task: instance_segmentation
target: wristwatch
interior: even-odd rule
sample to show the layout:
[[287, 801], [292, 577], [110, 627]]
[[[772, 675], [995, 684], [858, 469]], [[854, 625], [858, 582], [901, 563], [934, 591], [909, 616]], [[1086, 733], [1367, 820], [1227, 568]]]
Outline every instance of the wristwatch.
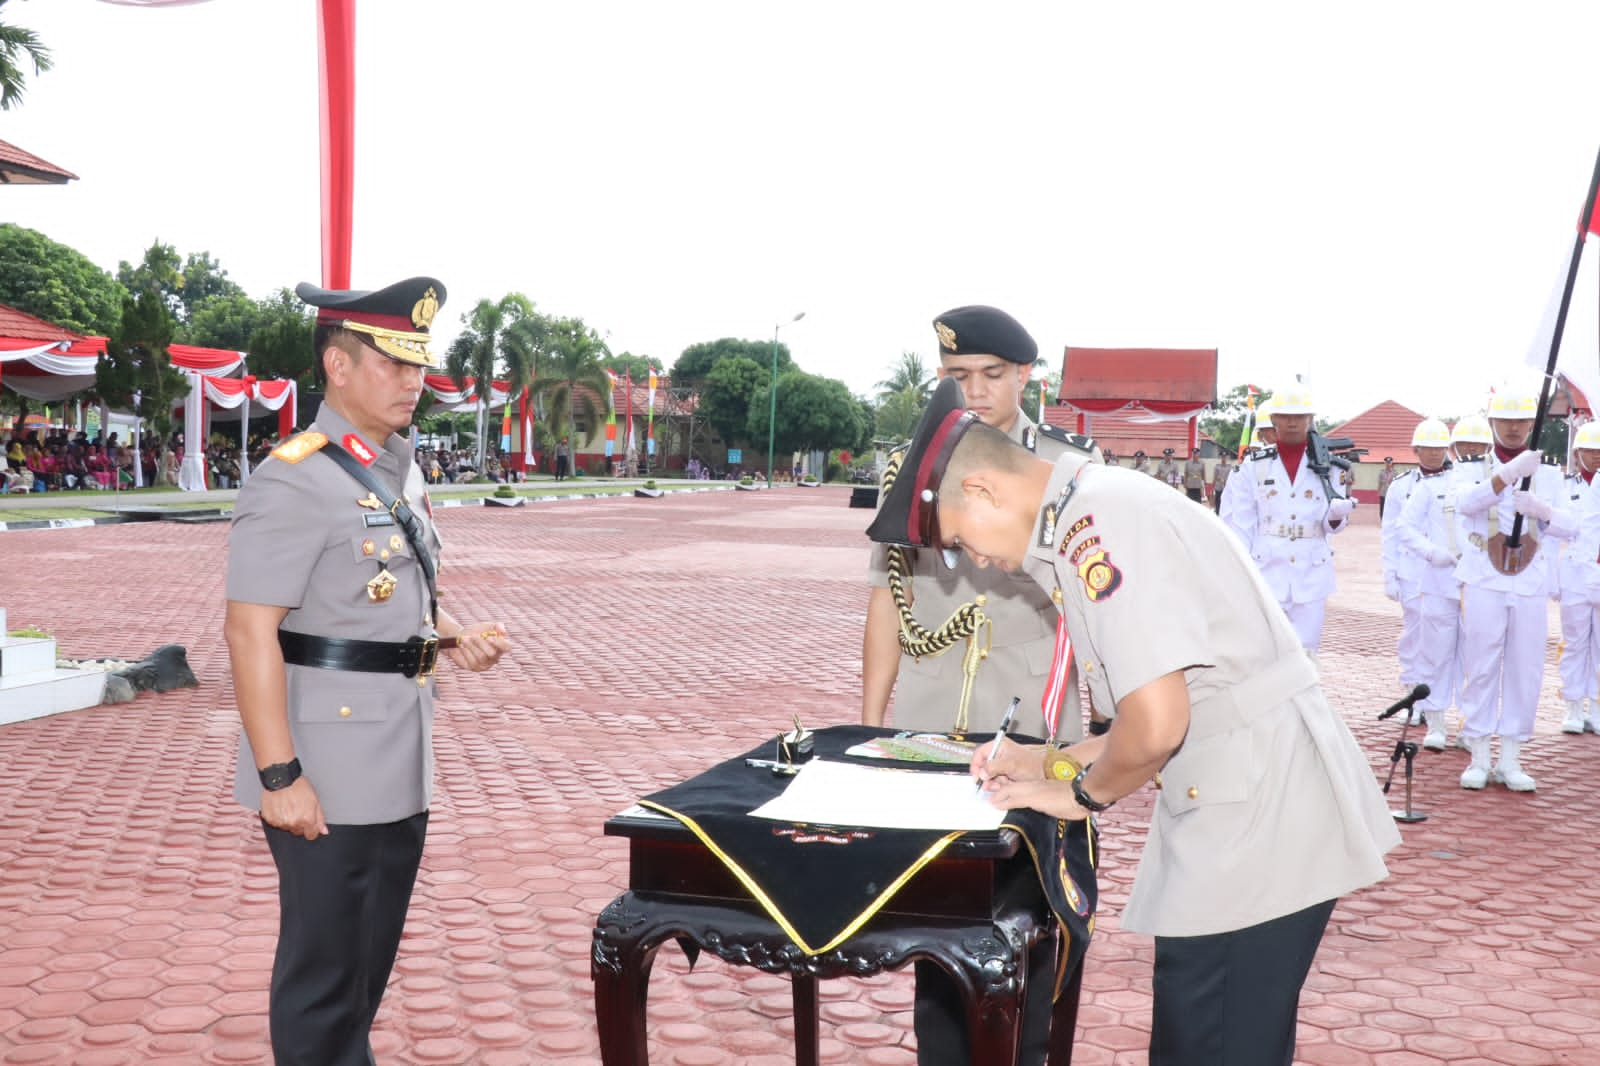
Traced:
[[278, 763], [262, 768], [258, 771], [262, 787], [267, 791], [277, 791], [287, 788], [300, 778], [302, 771], [301, 765], [297, 757], [286, 763]]
[[1084, 774], [1078, 774], [1072, 781], [1073, 794], [1078, 804], [1089, 811], [1096, 813], [1102, 812], [1112, 806], [1115, 801], [1107, 802], [1101, 802], [1096, 800], [1084, 790]]
[[1065, 782], [1074, 780], [1083, 774], [1085, 768], [1063, 748], [1051, 748], [1044, 756], [1043, 770], [1046, 780]]

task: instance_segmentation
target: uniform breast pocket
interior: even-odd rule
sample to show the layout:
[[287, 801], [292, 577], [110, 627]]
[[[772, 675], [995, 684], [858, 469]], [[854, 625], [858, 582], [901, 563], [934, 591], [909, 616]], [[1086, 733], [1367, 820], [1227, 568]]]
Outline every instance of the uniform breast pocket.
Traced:
[[[290, 696], [295, 721], [310, 724], [334, 724], [382, 721], [388, 717], [388, 708], [381, 695], [377, 684], [344, 680], [361, 676], [354, 674], [341, 674], [338, 681], [330, 683], [324, 678], [302, 678]], [[317, 671], [319, 675], [333, 672]]]
[[364, 535], [351, 537], [352, 556], [357, 560], [384, 564], [393, 570], [413, 566], [410, 544], [402, 534], [394, 531], [393, 527], [380, 527], [367, 531]]
[[1162, 771], [1161, 805], [1174, 817], [1202, 807], [1239, 803], [1249, 799], [1254, 772], [1251, 735], [1249, 729], [1237, 729], [1186, 744]]

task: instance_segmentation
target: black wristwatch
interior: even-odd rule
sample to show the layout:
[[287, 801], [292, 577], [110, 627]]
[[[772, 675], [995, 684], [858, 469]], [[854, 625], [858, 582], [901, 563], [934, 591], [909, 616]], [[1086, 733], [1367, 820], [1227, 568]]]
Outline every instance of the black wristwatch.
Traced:
[[267, 791], [278, 791], [288, 787], [301, 777], [302, 769], [297, 757], [286, 763], [278, 763], [262, 768], [258, 771], [262, 787]]
[[1096, 800], [1085, 791], [1084, 782], [1087, 772], [1087, 767], [1084, 773], [1078, 775], [1072, 781], [1073, 794], [1077, 803], [1088, 811], [1096, 813], [1102, 812], [1112, 806], [1115, 801], [1107, 802], [1101, 802]]

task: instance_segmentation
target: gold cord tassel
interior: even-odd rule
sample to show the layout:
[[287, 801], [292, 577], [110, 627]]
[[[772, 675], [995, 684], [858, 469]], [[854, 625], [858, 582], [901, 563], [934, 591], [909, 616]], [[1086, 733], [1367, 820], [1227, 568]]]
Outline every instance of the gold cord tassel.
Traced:
[[[961, 605], [937, 629], [928, 630], [913, 615], [906, 588], [910, 567], [907, 551], [898, 545], [887, 548], [888, 585], [899, 616], [899, 643], [905, 653], [917, 659], [940, 655], [964, 639], [967, 645], [963, 657], [963, 682], [953, 732], [964, 733], [968, 730], [968, 712], [973, 685], [978, 665], [987, 657], [992, 646], [992, 624], [983, 610], [984, 597], [980, 596], [973, 602]], [[882, 492], [887, 493], [897, 476], [904, 452], [890, 454], [883, 477]]]

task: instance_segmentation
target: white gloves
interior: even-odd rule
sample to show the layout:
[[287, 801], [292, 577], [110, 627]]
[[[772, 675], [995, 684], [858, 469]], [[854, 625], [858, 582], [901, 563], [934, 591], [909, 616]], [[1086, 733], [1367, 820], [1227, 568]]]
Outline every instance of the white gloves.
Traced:
[[1348, 499], [1336, 499], [1329, 502], [1327, 513], [1328, 522], [1337, 523], [1348, 517], [1355, 507], [1355, 503]]
[[1541, 465], [1542, 457], [1540, 452], [1533, 450], [1526, 450], [1508, 461], [1499, 465], [1495, 471], [1495, 475], [1505, 485], [1509, 486], [1533, 475]]
[[1384, 590], [1386, 597], [1393, 601], [1399, 602], [1400, 596], [1400, 591], [1396, 574], [1392, 572], [1385, 572], [1383, 576], [1384, 584]]
[[1430, 564], [1435, 567], [1454, 567], [1458, 561], [1456, 557], [1446, 549], [1433, 544], [1428, 550], [1427, 559]]
[[1548, 522], [1553, 518], [1554, 512], [1553, 507], [1545, 500], [1531, 491], [1519, 490], [1514, 495], [1514, 507], [1517, 512], [1537, 521]]

